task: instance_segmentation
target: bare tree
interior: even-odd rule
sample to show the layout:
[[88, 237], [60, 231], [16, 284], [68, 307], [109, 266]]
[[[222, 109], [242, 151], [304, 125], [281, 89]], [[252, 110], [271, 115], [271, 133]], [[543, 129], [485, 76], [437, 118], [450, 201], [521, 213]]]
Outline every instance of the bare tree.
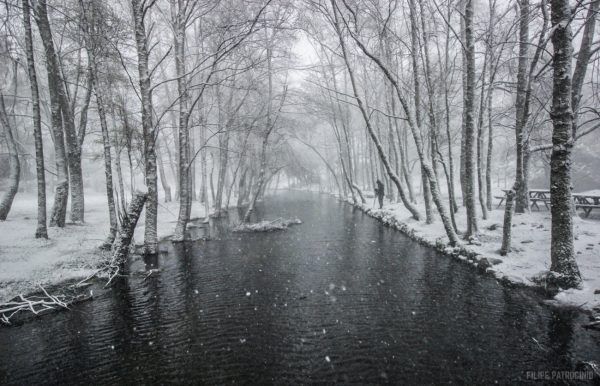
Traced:
[[551, 270], [554, 274], [553, 280], [555, 284], [563, 288], [578, 287], [581, 282], [581, 277], [575, 258], [573, 228], [571, 185], [571, 156], [573, 144], [573, 125], [571, 64], [572, 54], [571, 8], [568, 0], [551, 0], [551, 19], [553, 31], [551, 39], [554, 48], [553, 61], [553, 87], [552, 110], [551, 115], [553, 123], [551, 167], [551, 213], [552, 217], [551, 244]]
[[33, 128], [33, 134], [35, 145], [37, 188], [37, 226], [35, 234], [35, 238], [48, 238], [47, 229], [46, 187], [44, 157], [41, 121], [39, 90], [35, 65], [33, 43], [30, 18], [31, 12], [29, 0], [21, 0], [23, 12], [23, 23], [25, 34], [25, 47], [26, 53], [28, 74], [32, 100]]
[[[81, 165], [81, 146], [85, 132], [86, 112], [87, 108], [85, 104], [89, 102], [89, 88], [84, 104], [84, 111], [81, 117], [82, 126], [78, 135], [75, 125], [74, 108], [70, 103], [65, 81], [58, 56], [55, 47], [47, 9], [46, 0], [38, 0], [34, 9], [35, 18], [46, 54], [46, 63], [53, 115], [53, 128], [55, 137], [55, 149], [60, 154], [62, 149], [56, 147], [56, 142], [62, 137], [66, 146], [66, 159], [68, 166], [68, 178], [70, 182], [71, 196], [71, 220], [75, 222], [84, 222], [84, 200], [83, 179]], [[59, 182], [55, 199], [55, 208], [50, 225], [64, 226], [63, 214], [66, 210], [66, 199], [63, 195], [68, 194], [68, 187], [60, 178], [67, 178], [61, 175], [67, 167], [59, 165]], [[59, 154], [57, 163], [63, 163], [62, 156]], [[58, 147], [65, 147], [61, 143]], [[61, 131], [60, 136], [57, 131]], [[65, 205], [64, 210], [61, 205]]]
[[47, 15], [46, 2], [41, 0], [33, 7], [35, 18], [45, 51], [46, 61], [46, 68], [51, 109], [51, 123], [54, 146], [55, 159], [57, 174], [57, 183], [54, 198], [54, 202], [50, 222], [50, 226], [64, 227], [65, 225], [67, 207], [69, 190], [69, 175], [67, 158], [63, 130], [63, 120], [60, 101], [58, 96], [59, 82], [57, 75], [59, 71], [52, 35]]
[[109, 233], [103, 245], [104, 248], [110, 249], [115, 239], [117, 232], [117, 218], [114, 194], [114, 189], [112, 169], [111, 141], [110, 139], [106, 115], [106, 99], [104, 95], [104, 90], [100, 84], [98, 66], [99, 68], [98, 58], [103, 54], [101, 47], [104, 45], [102, 39], [108, 36], [107, 31], [103, 28], [101, 19], [104, 15], [98, 5], [91, 2], [86, 6], [83, 0], [80, 0], [81, 9], [83, 20], [82, 25], [84, 29], [89, 66], [89, 82], [95, 93], [97, 109], [99, 118], [102, 135], [104, 161], [105, 171], [106, 193], [108, 206], [109, 220]]
[[14, 136], [14, 129], [11, 124], [5, 107], [4, 96], [0, 91], [0, 123], [3, 127], [6, 141], [8, 146], [10, 161], [10, 172], [8, 189], [0, 200], [0, 221], [6, 220], [11, 208], [14, 198], [18, 191], [20, 176], [20, 172], [21, 168], [17, 146]]
[[138, 78], [142, 109], [143, 150], [145, 170], [145, 179], [147, 190], [144, 244], [144, 251], [148, 254], [154, 254], [158, 253], [157, 218], [158, 195], [157, 182], [157, 171], [155, 147], [155, 128], [153, 123], [152, 102], [151, 75], [149, 68], [149, 60], [148, 41], [146, 33], [145, 18], [154, 2], [148, 3], [138, 0], [131, 0], [138, 65]]
[[475, 198], [475, 176], [474, 147], [475, 143], [474, 100], [475, 76], [475, 53], [473, 23], [473, 0], [466, 0], [464, 21], [465, 25], [465, 53], [464, 57], [466, 61], [465, 72], [466, 70], [466, 89], [463, 91], [465, 104], [464, 109], [465, 125], [464, 140], [465, 151], [464, 155], [465, 159], [465, 195], [464, 199], [467, 213], [467, 229], [465, 237], [475, 236], [478, 232], [478, 225]]

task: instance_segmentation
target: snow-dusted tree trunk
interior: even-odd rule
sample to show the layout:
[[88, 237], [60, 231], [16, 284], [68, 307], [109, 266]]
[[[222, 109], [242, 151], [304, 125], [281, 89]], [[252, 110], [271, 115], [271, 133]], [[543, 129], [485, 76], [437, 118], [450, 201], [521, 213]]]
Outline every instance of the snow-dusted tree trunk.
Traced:
[[[55, 103], [60, 111], [55, 113], [61, 115], [62, 122], [61, 127], [62, 132], [64, 128], [64, 136], [68, 166], [68, 178], [70, 183], [71, 195], [71, 221], [76, 222], [84, 222], [84, 200], [83, 179], [81, 165], [81, 151], [80, 140], [78, 137], [73, 114], [73, 110], [69, 101], [65, 81], [63, 77], [59, 59], [55, 49], [52, 33], [47, 10], [46, 0], [38, 0], [34, 10], [39, 32], [45, 49], [47, 68], [49, 73], [49, 84], [50, 92], [55, 94]], [[82, 117], [84, 123], [86, 115], [83, 112]], [[84, 102], [83, 110], [87, 109]], [[59, 187], [64, 185], [59, 182]]]
[[505, 210], [503, 226], [503, 234], [502, 245], [499, 253], [503, 256], [507, 255], [511, 251], [512, 229], [512, 215], [513, 215], [515, 191], [514, 188], [506, 192], [505, 206]]
[[[406, 145], [405, 140], [403, 140], [403, 135], [406, 129], [400, 126], [397, 119], [393, 119], [394, 123], [396, 138], [398, 143], [399, 163], [401, 174], [404, 178], [404, 181], [406, 185], [410, 202], [416, 203], [414, 191], [411, 178], [408, 169], [407, 153], [405, 149]], [[392, 115], [396, 116], [396, 105], [395, 100], [396, 98], [392, 87], [390, 98], [391, 102]]]
[[594, 52], [592, 48], [594, 37], [597, 17], [600, 6], [600, 0], [594, 0], [590, 2], [587, 15], [585, 21], [580, 48], [577, 57], [575, 68], [573, 72], [572, 95], [571, 94], [573, 115], [573, 122], [572, 136], [575, 141], [577, 136], [578, 122], [580, 108], [581, 92], [587, 71], [587, 67]]
[[431, 32], [428, 30], [426, 21], [425, 10], [423, 2], [419, 2], [419, 7], [421, 14], [421, 25], [422, 29], [421, 33], [423, 44], [424, 68], [424, 76], [428, 97], [428, 115], [430, 127], [430, 149], [432, 166], [435, 180], [439, 183], [437, 163], [443, 163], [438, 145], [438, 136], [439, 128], [434, 105], [436, 98], [436, 92], [432, 75], [430, 60], [429, 45], [429, 36]]
[[[444, 97], [445, 117], [445, 123], [446, 139], [448, 143], [448, 166], [449, 178], [447, 182], [449, 195], [449, 206], [452, 218], [454, 220], [454, 213], [456, 213], [458, 209], [458, 205], [456, 199], [454, 161], [454, 157], [452, 149], [452, 139], [450, 127], [451, 115], [449, 82], [448, 78], [450, 77], [450, 58], [449, 54], [450, 48], [450, 26], [446, 24], [445, 31], [444, 64], [443, 67], [440, 67], [443, 72], [440, 77], [443, 78]], [[450, 21], [452, 14], [452, 7], [450, 2], [448, 2], [447, 9], [447, 20]]]
[[225, 132], [219, 140], [220, 145], [219, 154], [219, 165], [217, 181], [217, 185], [216, 198], [214, 206], [216, 213], [220, 213], [222, 209], [222, 205], [227, 172], [228, 163], [229, 159], [229, 151], [230, 129], [228, 125], [225, 126]]
[[[94, 68], [93, 87], [95, 91], [98, 112], [102, 134], [104, 158], [106, 190], [108, 206], [110, 227], [108, 235], [104, 245], [107, 249], [111, 247], [115, 239], [117, 231], [117, 220], [114, 193], [114, 189], [112, 169], [111, 142], [106, 119], [105, 104], [103, 94], [103, 90], [98, 85], [97, 76], [98, 72]], [[95, 62], [93, 67], [96, 67]], [[95, 61], [94, 57], [92, 60]]]
[[147, 193], [136, 192], [124, 216], [118, 235], [114, 244], [113, 253], [113, 260], [119, 264], [123, 264], [126, 260], [129, 253], [131, 243], [138, 220], [147, 199]]
[[529, 59], [528, 55], [530, 42], [529, 41], [529, 0], [519, 0], [519, 26], [520, 30], [519, 35], [519, 53], [517, 77], [516, 116], [515, 125], [516, 147], [516, 164], [515, 185], [516, 195], [515, 212], [522, 213], [529, 211], [529, 196], [525, 179], [524, 160], [524, 149], [525, 145], [524, 133], [528, 115], [526, 103], [527, 83], [528, 79], [527, 74], [529, 67]]
[[164, 194], [164, 202], [166, 203], [172, 201], [172, 197], [171, 188], [167, 179], [164, 164], [163, 152], [165, 148], [164, 144], [161, 144], [161, 141], [157, 138], [156, 154], [157, 156], [157, 165], [161, 184]]
[[[103, 149], [105, 173], [105, 184], [107, 199], [109, 218], [109, 233], [102, 247], [109, 250], [112, 246], [116, 236], [118, 226], [114, 194], [114, 189], [112, 169], [111, 143], [106, 116], [106, 106], [104, 90], [99, 82], [98, 59], [98, 55], [102, 55], [101, 48], [103, 42], [98, 41], [98, 37], [102, 36], [103, 30], [100, 26], [102, 22], [98, 19], [103, 16], [96, 9], [92, 3], [86, 7], [82, 2], [82, 13], [84, 17], [82, 24], [85, 34], [86, 47], [89, 65], [88, 78], [90, 89], [85, 92], [90, 96], [93, 88], [96, 98], [97, 110], [99, 118], [102, 136]], [[80, 127], [80, 131], [84, 130], [86, 117], [82, 117]], [[81, 141], [83, 141], [84, 134], [81, 132]], [[88, 99], [86, 104], [89, 105], [89, 98], [85, 97]]]
[[485, 182], [486, 186], [486, 206], [488, 211], [492, 211], [492, 203], [493, 199], [492, 190], [492, 174], [493, 150], [493, 131], [492, 108], [492, 102], [494, 90], [495, 75], [495, 71], [493, 68], [495, 59], [494, 50], [494, 34], [493, 30], [495, 23], [495, 0], [489, 0], [488, 3], [490, 11], [487, 44], [487, 49], [489, 53], [488, 87], [487, 108], [488, 142], [487, 142], [486, 165]]
[[134, 31], [138, 61], [138, 72], [142, 110], [143, 148], [143, 153], [145, 161], [145, 180], [148, 191], [147, 195], [145, 225], [144, 245], [145, 253], [150, 254], [156, 254], [158, 250], [157, 225], [157, 207], [158, 203], [157, 180], [157, 171], [155, 149], [155, 133], [152, 115], [152, 98], [151, 83], [148, 60], [148, 51], [146, 31], [144, 17], [148, 9], [144, 7], [146, 3], [139, 0], [131, 0], [133, 15]]
[[9, 161], [10, 171], [7, 189], [6, 191], [0, 200], [0, 221], [5, 221], [11, 208], [15, 195], [17, 194], [20, 180], [20, 161], [16, 142], [14, 136], [13, 129], [7, 114], [4, 102], [4, 95], [0, 92], [0, 125], [3, 126], [9, 154], [10, 162]]
[[187, 78], [185, 75], [185, 42], [186, 18], [184, 4], [184, 0], [171, 0], [171, 20], [173, 27], [173, 48], [177, 80], [179, 120], [178, 119], [179, 177], [179, 209], [178, 218], [174, 234], [172, 238], [175, 242], [184, 240], [187, 226], [191, 210], [191, 194], [190, 149], [189, 138], [187, 97], [188, 93], [187, 88]]
[[120, 202], [121, 207], [124, 211], [126, 207], [125, 196], [125, 191], [123, 175], [121, 163], [121, 154], [123, 147], [120, 140], [115, 117], [115, 110], [111, 106], [111, 114], [108, 114], [111, 116], [113, 133], [112, 142], [112, 147], [115, 151], [114, 163], [117, 174], [118, 197]]
[[48, 238], [47, 231], [46, 187], [44, 158], [40, 108], [39, 91], [35, 66], [33, 43], [30, 14], [31, 15], [29, 0], [22, 0], [23, 22], [25, 33], [25, 47], [26, 53], [28, 74], [30, 85], [32, 101], [33, 127], [33, 134], [35, 145], [37, 188], [37, 226], [35, 234], [35, 238]]
[[553, 92], [551, 116], [553, 123], [551, 166], [551, 211], [552, 219], [551, 242], [551, 271], [555, 273], [553, 280], [559, 286], [563, 288], [578, 287], [581, 282], [581, 277], [575, 258], [573, 228], [571, 185], [571, 155], [573, 144], [573, 127], [571, 62], [573, 50], [572, 45], [571, 14], [571, 8], [568, 0], [551, 0], [552, 43], [554, 51], [553, 56]]
[[[415, 118], [417, 126], [422, 129], [423, 128], [420, 110], [421, 112], [420, 84], [419, 61], [421, 60], [419, 47], [418, 34], [419, 29], [417, 20], [416, 9], [414, 0], [409, 0], [409, 13], [411, 24], [411, 54], [414, 90], [414, 106]], [[434, 222], [433, 209], [431, 199], [431, 193], [429, 180], [423, 166], [421, 166], [421, 176], [423, 195], [426, 213], [426, 223], [430, 224]], [[421, 132], [417, 134], [422, 137], [425, 134]]]
[[464, 163], [465, 195], [464, 199], [467, 215], [467, 229], [465, 237], [470, 237], [478, 234], [478, 228], [477, 213], [475, 199], [475, 177], [476, 175], [474, 157], [475, 134], [474, 109], [475, 69], [475, 56], [473, 22], [473, 0], [466, 0], [464, 21], [465, 25], [465, 36], [466, 86], [464, 98], [465, 102], [464, 111], [465, 123], [464, 144], [465, 148], [464, 155]]
[[[274, 128], [275, 122], [272, 115], [273, 83], [272, 58], [272, 37], [266, 36], [265, 41], [266, 45], [268, 85], [267, 106], [265, 129], [263, 136], [260, 155], [258, 180], [255, 187], [250, 186], [251, 192], [250, 200], [246, 211], [241, 222], [247, 223], [249, 221], [257, 200], [265, 182], [265, 178], [267, 165], [267, 150], [269, 138]], [[265, 34], [268, 35], [268, 33], [265, 29]]]
[[[477, 173], [478, 199], [481, 207], [482, 217], [484, 220], [488, 218], [487, 208], [485, 200], [485, 182], [483, 158], [483, 140], [484, 134], [483, 134], [485, 110], [485, 93], [486, 89], [485, 85], [486, 73], [488, 65], [489, 56], [489, 52], [486, 52], [483, 65], [483, 69], [481, 77], [482, 81], [479, 105], [477, 128], [476, 151], [477, 164], [476, 162]], [[488, 87], [488, 99], [489, 97], [489, 85]]]
[[466, 180], [465, 176], [466, 172], [465, 168], [466, 164], [466, 139], [465, 141], [466, 133], [466, 108], [464, 107], [467, 103], [466, 97], [467, 83], [467, 73], [466, 69], [467, 65], [466, 48], [466, 27], [464, 15], [465, 15], [465, 5], [467, 0], [459, 0], [459, 7], [460, 31], [460, 39], [464, 44], [461, 53], [462, 68], [461, 75], [463, 95], [463, 105], [461, 128], [460, 156], [459, 163], [459, 179], [462, 195], [462, 200], [463, 206], [466, 206], [466, 199], [467, 195]]
[[37, 3], [33, 9], [35, 18], [44, 48], [45, 52], [49, 94], [50, 96], [51, 122], [54, 146], [56, 168], [57, 172], [56, 185], [54, 200], [50, 221], [50, 226], [64, 227], [65, 225], [69, 190], [69, 172], [63, 130], [63, 120], [58, 92], [60, 85], [57, 76], [59, 70], [54, 49], [51, 31], [49, 25], [45, 0], [37, 1]]
[[206, 142], [206, 132], [207, 128], [205, 124], [201, 124], [199, 130], [200, 128], [200, 146], [202, 147], [200, 151], [201, 161], [200, 159], [201, 179], [201, 186], [200, 201], [204, 204], [205, 219], [209, 219], [208, 218], [210, 211], [210, 207], [208, 191], [208, 184], [207, 161], [207, 147], [205, 146]]

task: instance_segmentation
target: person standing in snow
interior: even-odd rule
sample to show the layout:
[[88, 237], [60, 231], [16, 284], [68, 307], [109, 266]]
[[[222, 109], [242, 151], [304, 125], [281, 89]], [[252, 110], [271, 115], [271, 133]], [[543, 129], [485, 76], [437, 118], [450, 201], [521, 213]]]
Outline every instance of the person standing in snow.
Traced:
[[382, 182], [378, 179], [377, 178], [375, 190], [375, 195], [377, 196], [379, 203], [379, 207], [381, 210], [383, 206], [384, 190], [384, 186]]

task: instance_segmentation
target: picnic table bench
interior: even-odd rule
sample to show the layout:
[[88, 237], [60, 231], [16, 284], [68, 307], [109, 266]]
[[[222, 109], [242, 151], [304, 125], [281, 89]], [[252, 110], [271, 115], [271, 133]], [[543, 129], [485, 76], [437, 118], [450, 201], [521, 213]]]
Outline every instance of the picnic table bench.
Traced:
[[[591, 192], [577, 193], [572, 194], [574, 203], [576, 209], [582, 209], [584, 213], [584, 217], [587, 218], [594, 209], [600, 209], [600, 191], [589, 191]], [[546, 189], [531, 189], [529, 192], [529, 198], [532, 208], [534, 207], [540, 210], [539, 203], [543, 203], [545, 207], [549, 210], [551, 201], [550, 198], [550, 191]], [[498, 209], [506, 199], [507, 189], [503, 189], [504, 195], [502, 196], [495, 196], [495, 198], [500, 199], [500, 201], [497, 207]]]
[[573, 194], [573, 198], [574, 200], [576, 209], [583, 209], [585, 218], [589, 217], [590, 214], [593, 209], [600, 209], [600, 194], [593, 194], [596, 192], [591, 192], [592, 194], [588, 193], [581, 193]]
[[[529, 199], [533, 208], [534, 207], [540, 210], [538, 203], [543, 203], [547, 210], [549, 209], [550, 201], [550, 191], [543, 189], [530, 189], [529, 192]], [[503, 189], [504, 195], [502, 196], [497, 196], [494, 198], [501, 199], [497, 207], [498, 208], [500, 207], [506, 198], [506, 193], [510, 190], [506, 189]]]

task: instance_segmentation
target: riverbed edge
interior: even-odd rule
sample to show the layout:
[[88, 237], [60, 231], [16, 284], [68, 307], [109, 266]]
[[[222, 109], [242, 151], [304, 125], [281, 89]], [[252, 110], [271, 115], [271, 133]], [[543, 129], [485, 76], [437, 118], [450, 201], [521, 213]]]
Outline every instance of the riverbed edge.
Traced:
[[587, 314], [593, 319], [597, 320], [600, 319], [600, 310], [575, 304], [561, 299], [557, 299], [555, 296], [565, 291], [561, 289], [558, 293], [550, 294], [545, 286], [538, 282], [531, 280], [525, 282], [513, 280], [508, 276], [499, 271], [493, 269], [495, 259], [501, 261], [501, 259], [484, 255], [472, 250], [468, 249], [468, 245], [463, 245], [455, 247], [450, 246], [443, 238], [437, 238], [433, 240], [417, 233], [417, 230], [413, 228], [408, 224], [400, 220], [390, 211], [385, 209], [373, 209], [364, 204], [356, 203], [349, 199], [337, 197], [341, 201], [357, 209], [380, 222], [384, 225], [400, 232], [412, 240], [424, 246], [429, 247], [446, 256], [467, 264], [476, 268], [478, 273], [488, 275], [493, 277], [504, 286], [525, 288], [534, 290], [542, 293], [549, 297], [547, 304], [554, 306], [566, 308], [575, 308]]

